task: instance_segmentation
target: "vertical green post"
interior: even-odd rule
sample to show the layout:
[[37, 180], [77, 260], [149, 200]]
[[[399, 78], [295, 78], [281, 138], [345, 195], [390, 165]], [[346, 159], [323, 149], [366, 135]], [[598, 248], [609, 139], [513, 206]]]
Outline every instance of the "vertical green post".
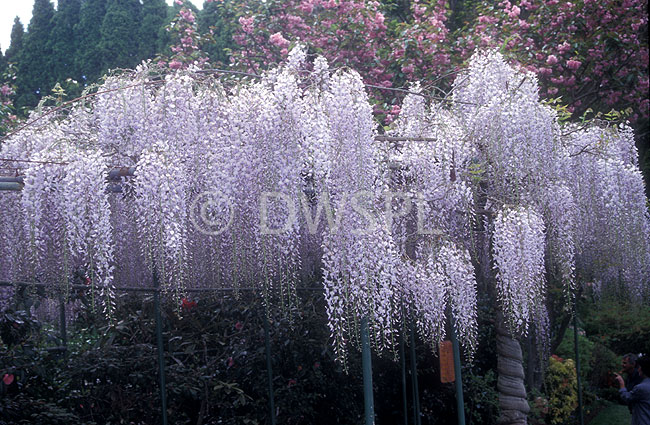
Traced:
[[407, 395], [406, 372], [405, 350], [404, 347], [405, 343], [403, 330], [400, 334], [399, 348], [400, 350], [400, 360], [401, 368], [402, 388], [403, 409], [404, 417], [404, 425], [408, 425], [408, 414]]
[[154, 289], [154, 304], [156, 327], [156, 337], [158, 356], [160, 391], [161, 401], [162, 425], [168, 425], [166, 392], [165, 373], [164, 352], [162, 330], [162, 321], [160, 303], [160, 296], [158, 275], [156, 265], [154, 264], [152, 273]]
[[460, 350], [458, 340], [455, 331], [455, 325], [452, 318], [450, 329], [450, 334], [452, 343], [454, 364], [455, 383], [456, 395], [457, 409], [458, 425], [465, 425], [464, 398], [462, 384], [462, 378], [460, 358]]
[[576, 371], [578, 394], [578, 417], [580, 425], [584, 425], [583, 407], [582, 396], [581, 374], [580, 372], [581, 368], [580, 363], [579, 349], [578, 336], [578, 316], [576, 294], [574, 294], [573, 301], [573, 317], [574, 339], [574, 343], [576, 363]]
[[371, 355], [369, 337], [369, 329], [368, 318], [364, 317], [361, 321], [361, 334], [362, 356], [363, 383], [364, 387], [364, 401], [365, 421], [365, 425], [375, 425], [374, 410], [374, 402], [372, 376], [372, 372]]
[[268, 318], [265, 312], [264, 317], [265, 345], [266, 357], [267, 376], [268, 382], [269, 404], [271, 425], [276, 425], [276, 416], [274, 398], [273, 380], [272, 363], [271, 352], [269, 323]]
[[411, 371], [412, 382], [413, 398], [414, 425], [421, 425], [421, 418], [419, 398], [419, 389], [417, 375], [417, 365], [415, 345], [415, 329], [414, 324], [411, 320], [410, 329], [410, 349]]
[[66, 317], [64, 297], [61, 293], [59, 296], [59, 304], [60, 326], [60, 334], [62, 345], [67, 351], [67, 336]]

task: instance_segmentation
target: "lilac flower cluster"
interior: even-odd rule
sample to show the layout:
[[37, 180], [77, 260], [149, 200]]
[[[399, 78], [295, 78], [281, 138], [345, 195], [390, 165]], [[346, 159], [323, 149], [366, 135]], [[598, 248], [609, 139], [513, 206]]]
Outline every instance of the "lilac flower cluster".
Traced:
[[534, 311], [535, 305], [545, 298], [545, 264], [544, 259], [545, 245], [544, 224], [541, 216], [536, 213], [532, 208], [520, 206], [515, 208], [506, 208], [498, 212], [494, 221], [493, 244], [493, 255], [495, 266], [497, 270], [497, 295], [505, 311], [512, 330], [519, 333], [525, 333]]
[[[23, 192], [0, 192], [0, 279], [39, 280], [65, 291], [74, 276], [85, 276], [91, 286], [105, 288], [100, 300], [108, 315], [114, 306], [113, 284], [150, 285], [154, 265], [164, 289], [179, 301], [186, 287], [255, 286], [267, 305], [290, 309], [300, 282], [322, 274], [328, 321], [337, 357], [344, 363], [350, 346], [358, 345], [360, 320], [368, 318], [372, 345], [379, 351], [394, 349], [396, 336], [413, 320], [422, 338], [435, 346], [444, 336], [449, 318], [470, 357], [476, 345], [477, 290], [495, 280], [499, 303], [515, 331], [524, 334], [533, 321], [538, 335], [548, 334], [548, 317], [543, 307], [546, 280], [561, 281], [569, 295], [580, 284], [591, 280], [605, 288], [622, 287], [647, 300], [650, 271], [650, 223], [631, 129], [597, 124], [584, 128], [561, 126], [553, 110], [538, 101], [536, 77], [510, 67], [497, 52], [477, 53], [456, 82], [452, 94], [441, 102], [429, 102], [418, 84], [413, 85], [388, 133], [390, 144], [380, 137], [360, 74], [349, 70], [331, 71], [325, 59], [317, 57], [310, 72], [305, 51], [300, 45], [290, 53], [286, 64], [265, 73], [260, 80], [231, 82], [185, 68], [155, 80], [150, 77], [160, 70], [146, 64], [131, 72], [108, 78], [98, 95], [66, 112], [51, 113], [3, 143], [0, 155], [25, 178]], [[121, 178], [121, 194], [106, 190], [117, 183], [107, 181], [108, 170], [115, 166], [136, 167], [135, 175]], [[3, 302], [11, 293], [1, 292]]]

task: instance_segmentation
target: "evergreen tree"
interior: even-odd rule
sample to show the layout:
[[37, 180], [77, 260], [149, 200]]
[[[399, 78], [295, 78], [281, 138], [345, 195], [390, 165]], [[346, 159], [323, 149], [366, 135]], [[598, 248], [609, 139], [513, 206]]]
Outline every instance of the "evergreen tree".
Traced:
[[81, 0], [58, 0], [58, 9], [54, 16], [52, 24], [53, 26], [50, 38], [49, 44], [52, 54], [52, 67], [51, 71], [56, 81], [61, 82], [68, 78], [80, 79], [74, 60], [76, 53], [76, 44], [74, 34], [74, 27], [79, 21], [79, 17]]
[[106, 11], [106, 4], [107, 0], [84, 0], [81, 5], [79, 22], [74, 29], [75, 38], [77, 45], [77, 52], [75, 58], [76, 68], [78, 71], [82, 82], [86, 84], [94, 83], [102, 75], [103, 67], [103, 56], [100, 47], [101, 35], [100, 30]]
[[139, 54], [140, 59], [147, 59], [153, 57], [164, 49], [165, 45], [163, 44], [165, 27], [165, 23], [168, 11], [168, 6], [164, 0], [143, 0], [142, 24], [141, 22], [139, 41], [140, 45]]
[[222, 2], [204, 2], [202, 10], [198, 14], [199, 31], [203, 34], [213, 31], [213, 36], [214, 42], [204, 48], [210, 59], [213, 62], [229, 63], [229, 51], [234, 45], [232, 37], [237, 21], [229, 0]]
[[3, 53], [1, 45], [0, 48], [0, 82], [2, 78], [2, 76], [6, 70], [8, 62], [5, 55]]
[[33, 107], [37, 104], [41, 96], [48, 94], [54, 82], [52, 71], [52, 52], [49, 46], [49, 39], [52, 29], [52, 22], [55, 12], [53, 4], [48, 0], [35, 0], [31, 19], [24, 40], [24, 44], [18, 58], [17, 91], [16, 107], [21, 108], [27, 106]]
[[101, 37], [99, 46], [103, 56], [103, 69], [107, 70], [111, 68], [133, 68], [139, 63], [139, 46], [138, 37], [140, 33], [140, 29], [142, 10], [142, 6], [138, 0], [108, 0], [105, 15], [100, 29]]
[[5, 56], [8, 62], [17, 62], [19, 53], [22, 48], [23, 44], [24, 31], [24, 27], [18, 16], [15, 16], [14, 22], [11, 33], [10, 45], [5, 54]]

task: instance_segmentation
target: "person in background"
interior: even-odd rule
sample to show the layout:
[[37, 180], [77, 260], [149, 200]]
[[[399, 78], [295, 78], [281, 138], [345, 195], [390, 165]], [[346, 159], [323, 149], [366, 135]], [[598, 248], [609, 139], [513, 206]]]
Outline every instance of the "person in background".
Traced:
[[626, 373], [625, 384], [625, 388], [630, 391], [638, 384], [642, 381], [637, 370], [636, 364], [638, 356], [632, 353], [628, 353], [623, 356], [622, 361], [622, 373]]
[[619, 392], [622, 402], [631, 407], [632, 415], [632, 420], [631, 425], [650, 425], [650, 357], [645, 356], [638, 359], [636, 363], [637, 367], [637, 371], [642, 380], [632, 390], [628, 390], [622, 377], [617, 374], [616, 379], [619, 385]]

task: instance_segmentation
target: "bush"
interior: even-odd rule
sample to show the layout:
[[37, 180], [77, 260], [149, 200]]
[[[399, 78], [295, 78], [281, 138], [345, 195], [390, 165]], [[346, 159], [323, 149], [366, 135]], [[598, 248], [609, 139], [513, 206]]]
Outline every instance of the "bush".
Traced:
[[491, 424], [496, 423], [499, 413], [498, 394], [496, 390], [497, 377], [493, 370], [487, 371], [484, 376], [474, 374], [470, 369], [463, 372], [463, 387], [465, 399], [465, 414], [468, 425]]
[[565, 360], [555, 355], [551, 356], [549, 366], [545, 380], [546, 393], [548, 396], [548, 406], [547, 423], [554, 424], [563, 424], [568, 420], [577, 406], [577, 385], [575, 365], [572, 359]]
[[601, 300], [597, 307], [590, 303], [584, 305], [581, 309], [581, 315], [586, 333], [592, 340], [599, 342], [617, 354], [622, 355], [629, 352], [638, 353], [650, 353], [650, 306], [641, 304], [633, 304], [613, 299]]
[[[157, 353], [152, 297], [123, 296], [119, 300], [111, 327], [101, 315], [86, 309], [81, 311], [78, 320], [70, 326], [67, 357], [50, 349], [59, 343], [56, 333], [25, 313], [11, 313], [0, 322], [0, 334], [8, 343], [0, 345], [0, 376], [10, 372], [17, 378], [9, 389], [0, 380], [0, 417], [12, 424], [106, 424], [111, 423], [156, 424], [160, 423]], [[263, 424], [268, 422], [268, 388], [264, 339], [264, 308], [252, 296], [242, 295], [239, 299], [231, 296], [185, 300], [179, 306], [166, 304], [163, 311], [168, 410], [170, 424], [214, 423], [229, 424]], [[350, 352], [348, 375], [334, 360], [321, 296], [306, 296], [296, 310], [287, 315], [274, 314], [270, 326], [275, 401], [278, 423], [295, 425], [359, 424], [363, 416], [363, 391], [360, 356], [358, 352]], [[480, 302], [479, 320], [481, 324], [480, 341], [475, 363], [462, 367], [467, 424], [495, 423], [499, 411], [495, 386], [493, 327], [487, 326], [494, 317], [486, 302]], [[440, 425], [454, 422], [456, 418], [454, 385], [440, 383], [437, 358], [426, 345], [419, 342], [416, 348], [423, 425]], [[392, 356], [372, 357], [377, 425], [389, 425], [403, 421], [401, 366]], [[411, 376], [407, 373], [408, 417], [412, 417]], [[407, 346], [406, 363], [409, 368], [409, 352]]]
[[[578, 337], [578, 345], [580, 358], [581, 376], [583, 385], [590, 381], [590, 378], [592, 374], [592, 355], [594, 343], [588, 339], [579, 328]], [[568, 328], [565, 333], [564, 337], [561, 342], [556, 351], [556, 355], [562, 358], [571, 359], [575, 362], [575, 354], [574, 333], [573, 328]]]
[[[160, 399], [152, 297], [140, 300], [124, 296], [114, 317], [122, 319], [110, 325], [87, 310], [80, 315], [84, 320], [71, 328], [67, 359], [58, 358], [48, 351], [46, 345], [51, 336], [42, 325], [25, 313], [12, 313], [0, 323], [3, 339], [12, 343], [0, 346], [0, 372], [15, 374], [17, 383], [0, 398], [0, 416], [13, 423], [56, 424], [159, 423]], [[219, 300], [209, 298], [193, 301], [185, 300], [182, 306], [166, 305], [163, 314], [169, 423], [180, 424], [210, 423], [235, 424], [264, 424], [268, 416], [268, 385], [264, 371], [266, 367], [263, 318], [264, 307], [246, 298], [225, 297]], [[345, 375], [335, 362], [330, 346], [321, 300], [305, 299], [302, 310], [292, 312], [293, 322], [275, 318], [270, 324], [277, 417], [280, 424], [311, 424], [356, 423], [361, 416], [363, 405], [360, 361], [351, 358], [352, 375]]]

